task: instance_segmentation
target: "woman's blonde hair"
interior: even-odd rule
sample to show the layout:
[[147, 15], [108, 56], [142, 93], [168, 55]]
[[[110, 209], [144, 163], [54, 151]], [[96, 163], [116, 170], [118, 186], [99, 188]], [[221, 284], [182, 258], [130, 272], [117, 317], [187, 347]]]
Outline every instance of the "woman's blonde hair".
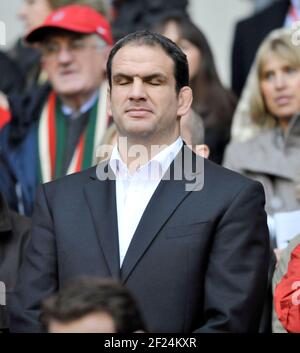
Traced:
[[289, 29], [279, 29], [270, 33], [260, 46], [255, 59], [253, 76], [251, 77], [250, 86], [250, 99], [249, 103], [250, 113], [252, 120], [259, 125], [270, 124], [275, 124], [275, 117], [269, 112], [264, 100], [260, 87], [260, 83], [264, 66], [271, 56], [277, 57], [287, 62], [291, 67], [300, 68], [300, 45], [297, 45], [293, 40], [294, 33]]

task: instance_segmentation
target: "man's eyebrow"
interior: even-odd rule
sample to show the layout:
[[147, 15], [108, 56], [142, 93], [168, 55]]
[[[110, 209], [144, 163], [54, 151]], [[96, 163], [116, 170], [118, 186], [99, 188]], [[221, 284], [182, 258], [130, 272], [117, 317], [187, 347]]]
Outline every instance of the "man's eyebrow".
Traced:
[[163, 80], [167, 79], [167, 76], [163, 74], [158, 72], [159, 73], [155, 73], [148, 75], [142, 77], [142, 78], [147, 81], [158, 78], [161, 79], [165, 79]]
[[127, 79], [132, 79], [133, 76], [122, 73], [117, 73], [113, 75], [112, 78], [113, 80], [124, 79], [122, 78]]
[[[158, 72], [152, 74], [143, 76], [137, 75], [138, 76], [142, 78], [142, 79], [147, 81], [150, 80], [157, 78], [163, 79], [167, 79], [167, 76], [162, 73]], [[113, 75], [113, 79], [119, 79], [123, 78], [127, 79], [131, 79], [136, 75], [131, 75], [123, 73], [117, 73]]]
[[133, 77], [131, 75], [120, 72], [118, 73], [116, 73], [112, 76], [115, 77]]

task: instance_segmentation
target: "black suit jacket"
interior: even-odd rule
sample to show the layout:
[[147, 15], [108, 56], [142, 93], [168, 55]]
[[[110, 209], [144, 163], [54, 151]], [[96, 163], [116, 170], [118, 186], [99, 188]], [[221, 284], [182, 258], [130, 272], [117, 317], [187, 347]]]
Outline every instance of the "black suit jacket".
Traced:
[[[36, 332], [41, 329], [38, 322], [40, 301], [61, 287], [70, 278], [80, 275], [90, 275], [120, 279], [132, 292], [143, 313], [150, 332], [191, 332], [195, 330], [202, 332], [244, 332], [257, 330], [267, 287], [268, 257], [268, 233], [264, 208], [264, 192], [260, 184], [196, 156], [185, 147], [186, 152], [192, 157], [194, 173], [184, 165], [183, 178], [174, 173], [174, 161], [170, 169], [171, 180], [161, 180], [141, 219], [120, 270], [115, 185], [115, 180], [98, 180], [105, 173], [113, 174], [105, 163], [100, 165], [101, 173], [94, 168], [68, 176], [42, 186], [39, 191], [33, 221], [32, 239], [21, 272], [17, 290], [11, 304], [11, 331]], [[187, 191], [186, 186], [200, 188], [204, 176], [204, 185], [200, 191]]]
[[[29, 241], [30, 227], [30, 220], [14, 212], [9, 210], [6, 201], [0, 192], [0, 281], [5, 284], [5, 293], [6, 301], [9, 300], [11, 293], [13, 293], [20, 266], [24, 256], [25, 249]], [[8, 330], [8, 319], [7, 306], [3, 305], [0, 305], [0, 332]], [[4, 294], [1, 291], [2, 288], [0, 284], [0, 296]]]
[[273, 30], [282, 27], [288, 11], [290, 3], [290, 0], [281, 0], [275, 2], [260, 12], [252, 16], [237, 23], [234, 36], [231, 63], [231, 76], [232, 88], [236, 95], [240, 96], [255, 56], [257, 49], [266, 36]]

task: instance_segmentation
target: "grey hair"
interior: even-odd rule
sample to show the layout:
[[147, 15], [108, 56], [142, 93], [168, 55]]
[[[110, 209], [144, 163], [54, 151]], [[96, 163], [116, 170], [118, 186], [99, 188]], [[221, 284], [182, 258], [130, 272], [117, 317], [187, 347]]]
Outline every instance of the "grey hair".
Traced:
[[102, 49], [108, 45], [100, 36], [96, 34], [92, 34], [91, 37], [95, 38], [97, 50], [101, 51]]

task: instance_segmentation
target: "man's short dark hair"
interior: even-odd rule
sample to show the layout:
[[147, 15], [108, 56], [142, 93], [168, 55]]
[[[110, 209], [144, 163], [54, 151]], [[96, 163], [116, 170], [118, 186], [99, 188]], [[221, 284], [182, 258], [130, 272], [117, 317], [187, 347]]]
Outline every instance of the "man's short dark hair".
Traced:
[[42, 305], [41, 322], [47, 331], [52, 320], [61, 323], [67, 323], [82, 318], [87, 315], [97, 313], [104, 313], [109, 315], [112, 319], [117, 333], [131, 333], [138, 330], [147, 330], [134, 299], [128, 290], [118, 282], [113, 280], [94, 277], [79, 277], [71, 281], [58, 293], [45, 300]]
[[112, 86], [112, 62], [113, 58], [120, 48], [130, 44], [134, 45], [138, 45], [157, 46], [161, 47], [168, 56], [173, 60], [174, 64], [174, 75], [176, 82], [176, 88], [177, 94], [183, 86], [189, 86], [189, 73], [188, 64], [186, 56], [183, 52], [174, 42], [167, 38], [162, 35], [145, 30], [131, 33], [124, 37], [119, 40], [113, 47], [110, 53], [107, 63], [107, 74], [110, 87]]

